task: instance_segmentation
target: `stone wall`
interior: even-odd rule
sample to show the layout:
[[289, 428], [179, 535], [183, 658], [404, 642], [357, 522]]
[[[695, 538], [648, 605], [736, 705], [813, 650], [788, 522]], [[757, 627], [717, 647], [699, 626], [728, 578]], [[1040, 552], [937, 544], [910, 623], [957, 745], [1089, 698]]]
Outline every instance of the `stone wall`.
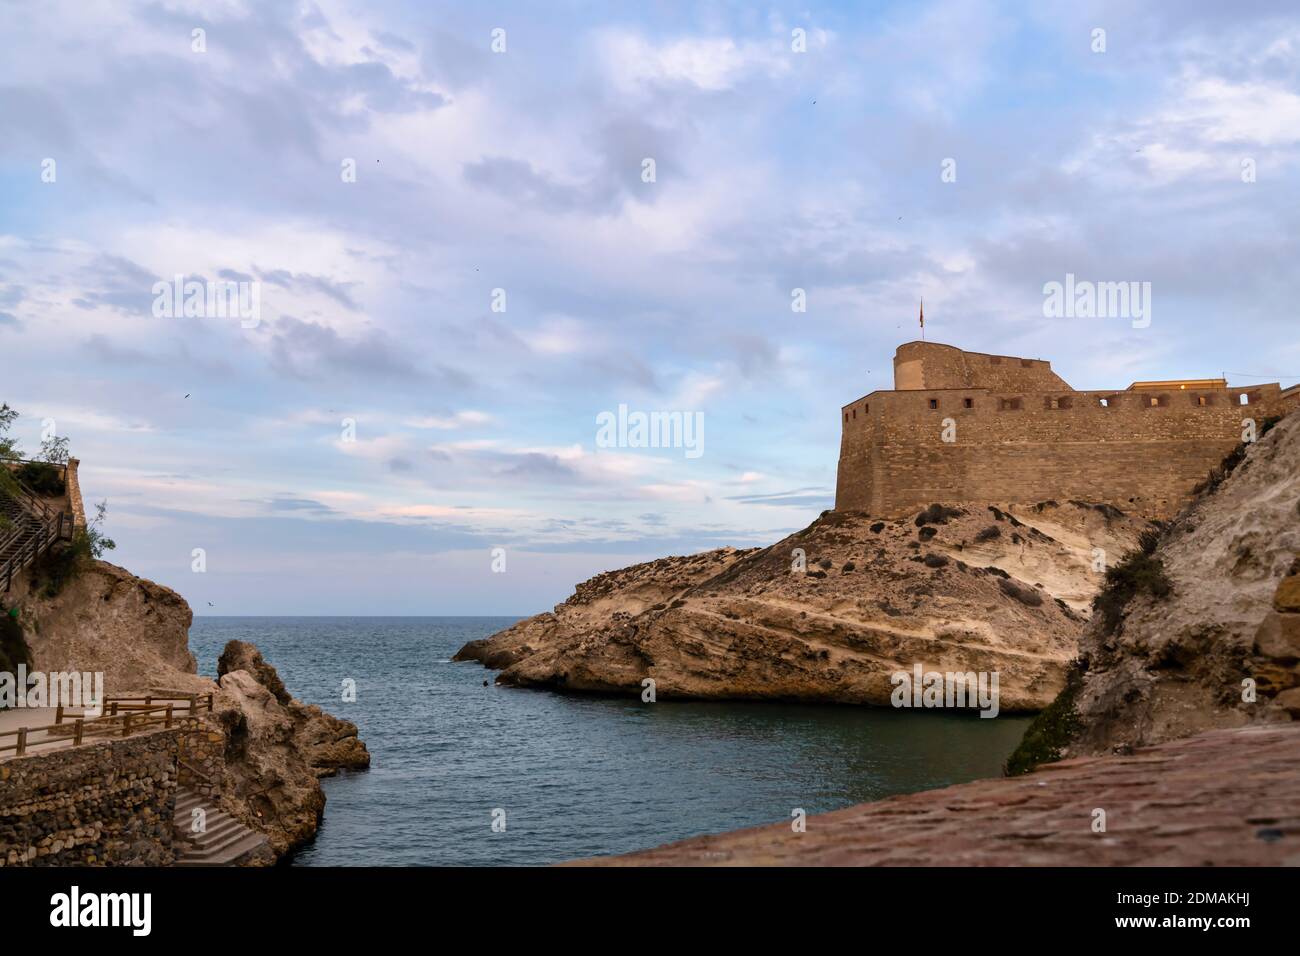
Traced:
[[74, 530], [86, 526], [86, 518], [79, 480], [79, 459], [70, 458], [67, 463], [65, 479], [66, 493], [73, 518], [73, 524]]
[[170, 865], [173, 861], [173, 824], [180, 729], [160, 729], [125, 738], [108, 739], [81, 746], [0, 761], [0, 866], [107, 865]]
[[[1077, 392], [1069, 389], [1010, 391], [977, 387], [875, 392], [842, 409], [842, 438], [835, 509], [865, 511], [884, 517], [901, 516], [933, 502], [1024, 502], [1077, 499], [1106, 503], [1155, 518], [1176, 513], [1196, 486], [1243, 438], [1243, 419], [1259, 422], [1286, 413], [1277, 384], [1240, 389], [1218, 388], [1175, 390]], [[950, 441], [944, 441], [945, 420], [951, 421]]]
[[178, 757], [178, 777], [180, 785], [191, 789], [214, 803], [220, 800], [222, 782], [226, 772], [226, 736], [215, 719], [203, 716], [198, 730], [181, 736]]
[[965, 351], [951, 346], [937, 343], [911, 342], [898, 347], [894, 358], [895, 386], [896, 390], [971, 388], [984, 388], [1007, 391], [1024, 390], [1040, 391], [1060, 389], [1069, 390], [1069, 385], [1053, 372], [1049, 361]]

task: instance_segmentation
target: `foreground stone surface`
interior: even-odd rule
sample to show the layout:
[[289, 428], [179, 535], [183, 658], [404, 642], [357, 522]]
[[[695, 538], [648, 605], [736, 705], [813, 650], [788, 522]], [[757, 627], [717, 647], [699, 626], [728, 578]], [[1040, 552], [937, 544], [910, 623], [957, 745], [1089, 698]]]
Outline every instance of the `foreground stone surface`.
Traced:
[[[984, 866], [1029, 865], [1092, 866], [1176, 865], [1181, 866], [1300, 865], [1300, 726], [1276, 725], [1219, 730], [1118, 756], [1077, 758], [1052, 764], [1024, 776], [986, 780], [883, 800], [809, 818], [806, 833], [793, 833], [789, 822], [720, 835], [695, 838], [628, 855], [581, 861], [569, 865], [627, 866], [882, 865]], [[1106, 811], [1106, 833], [1091, 832], [1096, 808]]]
[[[1131, 548], [1148, 521], [1085, 502], [1048, 502], [1016, 508], [985, 507], [883, 522], [861, 513], [826, 512], [808, 528], [765, 549], [722, 549], [686, 557], [671, 557], [602, 574], [578, 586], [569, 601], [485, 640], [469, 643], [455, 656], [504, 670], [497, 680], [504, 684], [639, 695], [646, 677], [655, 680], [657, 698], [768, 699], [890, 704], [892, 673], [922, 664], [926, 670], [999, 673], [1002, 710], [1040, 710], [1060, 691], [1101, 575], [1093, 569], [1094, 547], [1115, 555]], [[806, 574], [791, 571], [798, 551], [805, 557]]]

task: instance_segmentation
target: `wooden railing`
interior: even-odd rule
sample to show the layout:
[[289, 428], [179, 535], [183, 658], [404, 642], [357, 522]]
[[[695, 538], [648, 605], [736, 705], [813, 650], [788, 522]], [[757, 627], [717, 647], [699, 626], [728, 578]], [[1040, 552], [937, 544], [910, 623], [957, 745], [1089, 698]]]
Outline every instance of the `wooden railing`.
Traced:
[[[49, 744], [49, 737], [36, 741], [29, 740], [33, 733], [53, 734], [55, 740], [69, 740], [72, 746], [82, 745], [86, 737], [119, 736], [124, 737], [156, 727], [170, 728], [176, 726], [191, 728], [197, 725], [199, 712], [213, 710], [213, 695], [126, 697], [106, 697], [103, 706], [104, 713], [96, 717], [66, 715], [64, 706], [57, 707], [55, 724], [0, 732], [0, 759], [11, 750], [16, 757], [26, 755], [29, 746]], [[14, 743], [6, 743], [6, 738], [15, 738]]]
[[54, 509], [23, 485], [17, 482], [13, 493], [0, 492], [18, 503], [24, 516], [0, 543], [0, 584], [5, 592], [9, 590], [14, 577], [54, 544], [73, 537], [73, 518], [66, 511]]

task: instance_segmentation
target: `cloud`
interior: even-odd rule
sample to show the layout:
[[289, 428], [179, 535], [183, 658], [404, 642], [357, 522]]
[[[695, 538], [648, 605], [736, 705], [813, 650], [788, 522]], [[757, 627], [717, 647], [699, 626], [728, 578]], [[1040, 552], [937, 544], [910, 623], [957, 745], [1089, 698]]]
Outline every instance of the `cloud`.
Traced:
[[789, 57], [781, 53], [778, 41], [740, 41], [728, 36], [706, 37], [685, 37], [657, 43], [636, 32], [618, 29], [601, 31], [596, 41], [607, 74], [618, 90], [632, 93], [644, 87], [684, 85], [709, 93], [718, 93], [732, 89], [746, 79], [756, 76], [777, 77], [790, 71]]
[[401, 350], [387, 333], [374, 329], [352, 338], [346, 338], [333, 328], [322, 323], [286, 317], [276, 321], [271, 341], [271, 364], [278, 372], [297, 378], [310, 380], [334, 377], [368, 380], [378, 379], [418, 381], [434, 378], [459, 385], [469, 385], [468, 378], [444, 365], [431, 371], [423, 370]]

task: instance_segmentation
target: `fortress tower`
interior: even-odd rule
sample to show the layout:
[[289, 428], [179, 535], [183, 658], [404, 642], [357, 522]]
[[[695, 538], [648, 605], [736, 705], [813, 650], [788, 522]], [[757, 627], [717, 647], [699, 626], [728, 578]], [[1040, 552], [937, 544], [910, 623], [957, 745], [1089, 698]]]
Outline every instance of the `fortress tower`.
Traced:
[[835, 508], [888, 517], [904, 516], [931, 503], [1023, 503], [1075, 499], [1111, 504], [1123, 510], [1152, 517], [1168, 517], [1178, 510], [1201, 480], [1242, 440], [1247, 418], [1259, 425], [1300, 405], [1300, 392], [1295, 386], [1284, 393], [1277, 383], [1232, 389], [1223, 378], [1136, 382], [1121, 391], [1075, 391], [1043, 360], [963, 351], [950, 345], [913, 341], [899, 347], [894, 358], [894, 389], [874, 392], [843, 407]]

